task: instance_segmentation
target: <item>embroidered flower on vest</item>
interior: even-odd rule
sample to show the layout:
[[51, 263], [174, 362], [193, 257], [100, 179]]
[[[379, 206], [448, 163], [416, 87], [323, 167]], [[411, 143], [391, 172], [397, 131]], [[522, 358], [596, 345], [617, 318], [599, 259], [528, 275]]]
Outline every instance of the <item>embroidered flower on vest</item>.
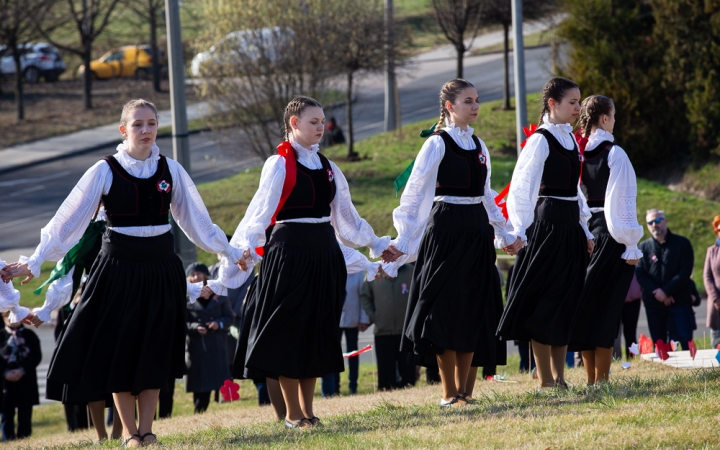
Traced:
[[486, 158], [484, 154], [480, 153], [479, 154], [478, 159], [481, 164], [486, 164]]
[[171, 186], [167, 181], [163, 180], [162, 180], [158, 182], [157, 187], [158, 191], [163, 192], [168, 192], [171, 190]]
[[328, 169], [327, 170], [328, 178], [329, 182], [333, 182], [334, 178], [334, 174], [332, 170]]

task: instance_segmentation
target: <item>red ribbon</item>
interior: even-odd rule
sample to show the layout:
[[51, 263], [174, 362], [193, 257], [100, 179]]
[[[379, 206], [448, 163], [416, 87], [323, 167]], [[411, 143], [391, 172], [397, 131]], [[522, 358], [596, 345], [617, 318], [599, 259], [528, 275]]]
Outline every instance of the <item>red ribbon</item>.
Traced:
[[[276, 218], [293, 189], [296, 183], [297, 173], [296, 160], [296, 156], [291, 144], [287, 141], [283, 141], [277, 146], [278, 154], [284, 158], [286, 172], [280, 200], [278, 204], [277, 208], [272, 217], [269, 227], [273, 226], [276, 222]], [[264, 256], [264, 247], [257, 247], [255, 252], [260, 256]]]

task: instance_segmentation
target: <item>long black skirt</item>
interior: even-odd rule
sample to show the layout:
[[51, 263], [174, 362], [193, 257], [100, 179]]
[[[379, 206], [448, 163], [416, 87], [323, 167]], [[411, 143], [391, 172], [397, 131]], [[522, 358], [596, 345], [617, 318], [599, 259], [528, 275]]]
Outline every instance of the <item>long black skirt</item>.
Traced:
[[629, 265], [621, 256], [627, 248], [613, 239], [608, 230], [604, 212], [593, 213], [589, 227], [595, 238], [595, 249], [591, 255], [581, 299], [581, 306], [571, 333], [569, 351], [593, 350], [597, 347], [612, 348], [620, 326], [623, 306], [634, 274], [634, 266]]
[[127, 392], [137, 396], [142, 390], [162, 388], [169, 376], [182, 377], [184, 366], [186, 286], [181, 260], [174, 254], [174, 239], [170, 232], [151, 238], [133, 237], [107, 230], [103, 236], [102, 249], [94, 263], [79, 303], [62, 331], [50, 364], [48, 379], [88, 391], [97, 391], [105, 393]]
[[511, 340], [528, 341], [532, 339], [542, 344], [557, 346], [568, 345], [570, 332], [578, 311], [589, 257], [587, 250], [587, 238], [579, 222], [579, 206], [577, 202], [550, 198], [540, 198], [536, 206], [534, 222], [527, 230], [528, 243], [518, 254], [510, 283], [507, 304], [496, 334], [506, 341]]
[[489, 303], [494, 305], [502, 301], [498, 274], [494, 264], [496, 257], [493, 245], [493, 231], [489, 224], [487, 214], [483, 204], [465, 205], [435, 202], [430, 219], [422, 238], [411, 284], [401, 343], [401, 351], [415, 353], [417, 364], [428, 365], [433, 363], [437, 354], [441, 354], [447, 349], [463, 352], [474, 352], [479, 348], [496, 347], [495, 338], [481, 332], [485, 320], [484, 315]]
[[247, 378], [267, 377], [276, 378], [280, 376], [296, 379], [319, 377], [345, 370], [340, 343], [338, 339], [340, 318], [345, 297], [345, 288], [347, 275], [344, 259], [331, 224], [282, 223], [275, 226], [265, 249], [265, 256], [260, 266], [260, 271], [248, 295], [245, 322], [238, 341], [234, 363], [234, 374]]

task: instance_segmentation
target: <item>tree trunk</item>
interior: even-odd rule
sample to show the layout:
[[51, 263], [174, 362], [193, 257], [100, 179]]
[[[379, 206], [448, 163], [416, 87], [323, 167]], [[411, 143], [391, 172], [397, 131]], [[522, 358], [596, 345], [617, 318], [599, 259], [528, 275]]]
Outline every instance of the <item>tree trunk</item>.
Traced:
[[82, 56], [85, 69], [84, 73], [83, 100], [85, 109], [92, 109], [92, 72], [90, 67], [91, 57], [91, 41], [87, 40], [84, 44], [83, 54]]
[[463, 46], [458, 46], [456, 47], [457, 55], [457, 65], [456, 78], [463, 78], [463, 62], [465, 49], [463, 44]]
[[504, 99], [503, 97], [504, 102], [503, 109], [506, 110], [511, 110], [510, 97], [509, 68], [509, 28], [510, 24], [506, 22], [503, 23], [504, 33], [504, 79], [503, 77], [504, 87], [503, 91]]
[[11, 43], [12, 54], [15, 65], [15, 98], [17, 109], [17, 121], [18, 123], [24, 120], [24, 91], [23, 93], [24, 77], [21, 68], [21, 61], [20, 63], [21, 55], [16, 43]]
[[346, 103], [346, 118], [347, 140], [347, 156], [350, 160], [354, 159], [358, 156], [354, 151], [354, 137], [353, 133], [352, 110], [352, 97], [353, 75], [353, 71], [348, 71], [347, 78]]
[[154, 8], [150, 8], [150, 42], [152, 58], [152, 67], [153, 87], [156, 92], [161, 92], [160, 81], [160, 76], [159, 53], [157, 45], [157, 12]]

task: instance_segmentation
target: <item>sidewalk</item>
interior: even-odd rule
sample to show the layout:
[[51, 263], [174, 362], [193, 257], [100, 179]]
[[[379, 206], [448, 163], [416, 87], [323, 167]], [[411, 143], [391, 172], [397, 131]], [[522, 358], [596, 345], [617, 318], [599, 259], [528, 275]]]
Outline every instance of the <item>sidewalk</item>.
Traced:
[[[48, 162], [91, 151], [120, 142], [119, 123], [112, 124], [84, 130], [68, 134], [35, 141], [0, 150], [0, 175], [17, 169]], [[203, 117], [208, 114], [207, 103], [201, 102], [187, 106], [187, 117], [188, 121]], [[171, 110], [159, 112], [159, 123], [163, 126], [171, 125], [172, 119]]]
[[[94, 128], [88, 129], [65, 135], [48, 138], [0, 150], [0, 175], [22, 168], [61, 159], [67, 157], [92, 151], [119, 142], [118, 124], [112, 124]], [[450, 45], [444, 45], [412, 58], [408, 61], [412, 64], [429, 62], [439, 60], [456, 59], [456, 53], [454, 47]], [[563, 16], [557, 15], [546, 20], [526, 23], [523, 28], [523, 34], [527, 35], [546, 30], [561, 20]], [[498, 31], [479, 36], [475, 38], [472, 49], [483, 48], [503, 42], [503, 31]], [[187, 106], [187, 119], [191, 120], [203, 117], [208, 114], [207, 103], [203, 102]], [[159, 121], [162, 126], [166, 126], [171, 123], [171, 111], [159, 111]]]

